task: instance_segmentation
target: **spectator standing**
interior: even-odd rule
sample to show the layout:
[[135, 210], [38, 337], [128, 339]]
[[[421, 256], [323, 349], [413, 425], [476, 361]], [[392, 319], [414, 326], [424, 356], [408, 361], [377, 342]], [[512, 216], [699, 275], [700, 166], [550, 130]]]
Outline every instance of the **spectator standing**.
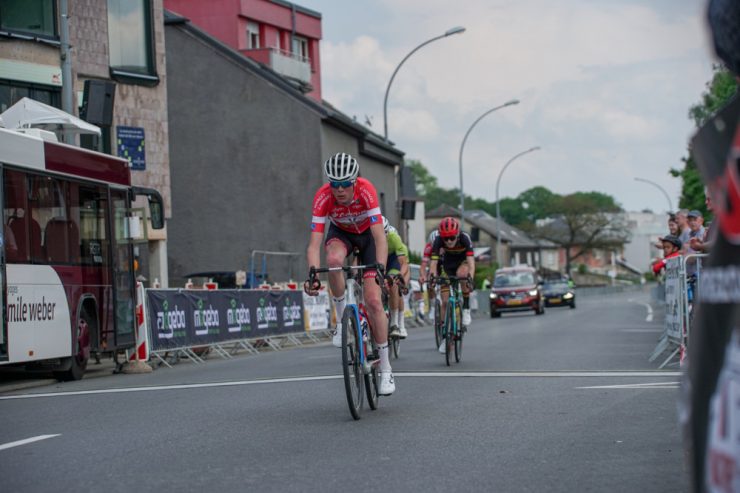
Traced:
[[681, 241], [683, 245], [688, 245], [690, 230], [687, 216], [689, 211], [686, 209], [682, 209], [677, 212], [675, 216], [678, 227], [679, 232], [678, 236]]
[[704, 220], [701, 212], [697, 210], [693, 210], [688, 213], [688, 222], [690, 230], [688, 243], [685, 250], [687, 254], [701, 253], [700, 251], [696, 250], [691, 247], [691, 241], [694, 240], [703, 241], [705, 234], [705, 229], [703, 225]]

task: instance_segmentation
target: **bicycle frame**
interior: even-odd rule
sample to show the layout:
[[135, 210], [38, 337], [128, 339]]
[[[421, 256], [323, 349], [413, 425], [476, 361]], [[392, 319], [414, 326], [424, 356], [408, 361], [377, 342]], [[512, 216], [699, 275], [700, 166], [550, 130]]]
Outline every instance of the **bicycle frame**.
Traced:
[[[356, 279], [354, 275], [349, 275], [345, 280], [345, 287], [346, 307], [352, 309], [355, 320], [357, 329], [356, 337], [363, 342], [362, 325], [363, 318], [367, 322], [368, 330], [368, 336], [373, 347], [375, 346], [375, 342], [372, 329], [372, 325], [366, 311], [364, 303], [364, 294], [362, 286]], [[361, 266], [345, 266], [339, 267], [314, 269], [315, 274], [342, 271], [348, 274], [355, 271], [355, 273], [363, 271], [374, 266], [359, 265]], [[368, 374], [371, 370], [371, 365], [367, 364], [366, 344], [360, 344], [360, 350], [359, 355], [364, 374]]]

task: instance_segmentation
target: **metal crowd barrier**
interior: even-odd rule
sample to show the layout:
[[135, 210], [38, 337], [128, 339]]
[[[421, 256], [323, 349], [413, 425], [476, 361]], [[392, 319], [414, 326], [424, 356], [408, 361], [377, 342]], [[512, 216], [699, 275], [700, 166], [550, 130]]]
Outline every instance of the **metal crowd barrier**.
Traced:
[[274, 350], [303, 345], [305, 341], [316, 343], [329, 336], [330, 320], [330, 306], [328, 294], [324, 293], [316, 297], [309, 297], [299, 290], [200, 290], [178, 289], [140, 289], [137, 293], [137, 314], [139, 319], [137, 340], [138, 356], [140, 360], [155, 360], [169, 367], [171, 359], [187, 358], [196, 364], [203, 363], [205, 355], [211, 352], [225, 359], [231, 359], [237, 351], [242, 350], [256, 354], [263, 347]]
[[664, 332], [649, 359], [650, 363], [666, 352], [670, 354], [658, 368], [663, 369], [673, 358], [679, 355], [679, 363], [682, 363], [689, 349], [693, 316], [693, 305], [698, 296], [701, 289], [701, 274], [703, 258], [707, 257], [707, 254], [691, 254], [684, 256], [678, 256], [666, 260], [665, 275], [665, 280], [662, 291], [665, 305], [665, 317]]

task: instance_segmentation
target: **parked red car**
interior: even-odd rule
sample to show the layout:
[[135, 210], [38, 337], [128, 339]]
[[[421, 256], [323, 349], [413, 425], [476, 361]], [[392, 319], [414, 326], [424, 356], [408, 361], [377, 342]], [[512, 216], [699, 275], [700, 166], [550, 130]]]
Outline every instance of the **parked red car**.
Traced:
[[492, 288], [490, 294], [490, 313], [492, 318], [500, 317], [502, 312], [533, 310], [538, 316], [545, 313], [545, 304], [542, 289], [542, 285], [535, 269], [527, 265], [515, 266], [496, 270]]

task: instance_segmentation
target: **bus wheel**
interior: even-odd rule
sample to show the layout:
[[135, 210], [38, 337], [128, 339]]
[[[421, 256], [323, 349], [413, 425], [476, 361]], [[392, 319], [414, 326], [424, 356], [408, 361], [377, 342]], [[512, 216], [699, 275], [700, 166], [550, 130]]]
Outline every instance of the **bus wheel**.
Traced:
[[66, 370], [54, 372], [55, 378], [60, 381], [73, 381], [82, 379], [84, 375], [89, 358], [90, 352], [90, 323], [91, 319], [84, 308], [80, 314], [80, 318], [74, 343], [75, 350], [73, 355], [65, 360], [62, 365]]

